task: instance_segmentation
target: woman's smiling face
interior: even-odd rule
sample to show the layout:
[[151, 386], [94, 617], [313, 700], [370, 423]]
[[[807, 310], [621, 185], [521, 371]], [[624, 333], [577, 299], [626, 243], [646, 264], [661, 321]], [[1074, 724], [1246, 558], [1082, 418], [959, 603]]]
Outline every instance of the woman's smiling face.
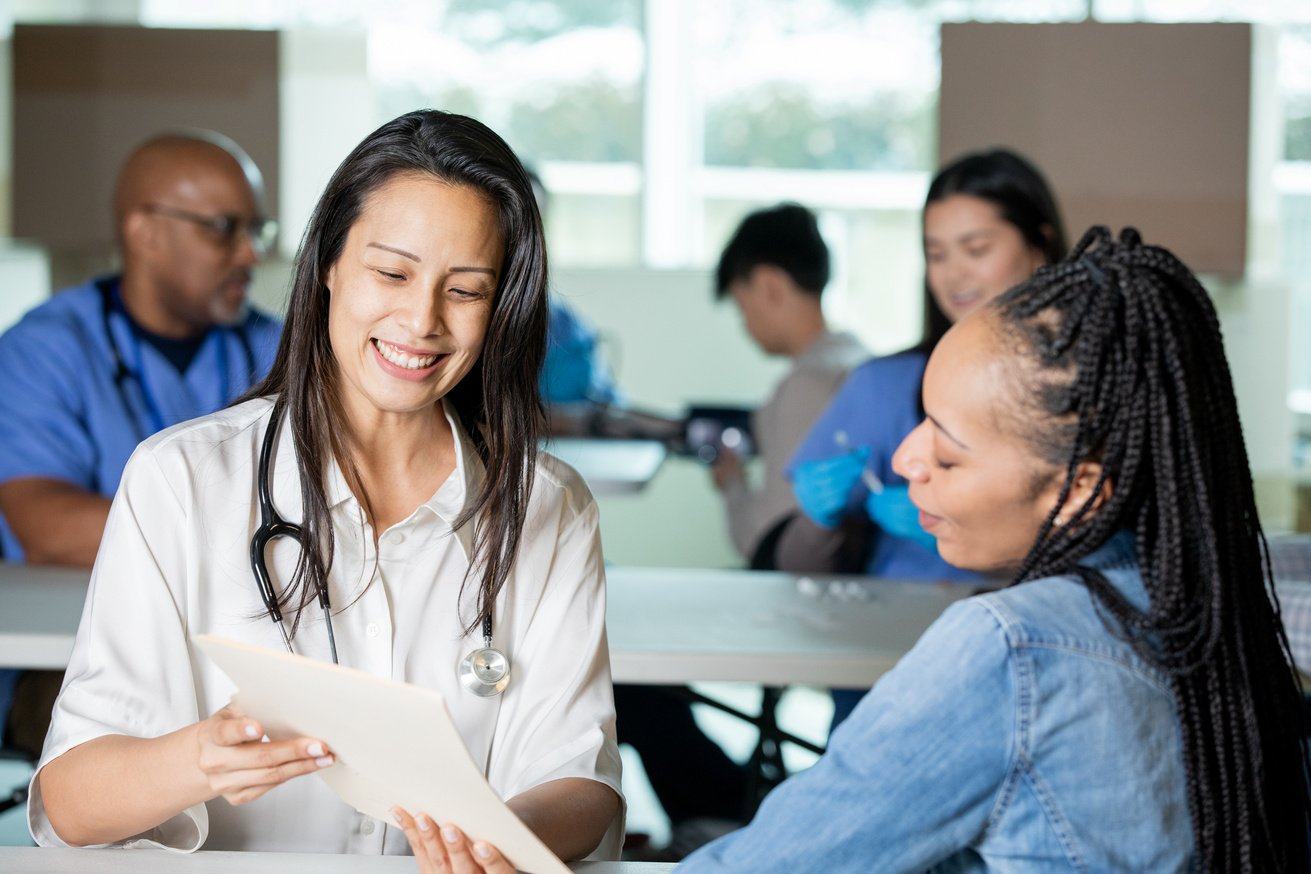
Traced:
[[953, 323], [1032, 275], [1045, 261], [1044, 252], [1028, 244], [1018, 228], [1003, 218], [1000, 209], [988, 200], [967, 194], [953, 194], [941, 200], [930, 202], [924, 210], [924, 248], [927, 282], [934, 299], [945, 315]]
[[983, 571], [1011, 569], [1024, 559], [1058, 498], [1064, 478], [1064, 468], [1040, 459], [1015, 425], [1033, 413], [1018, 406], [1014, 368], [1025, 366], [1011, 353], [1003, 351], [996, 334], [996, 315], [987, 309], [963, 320], [944, 336], [929, 361], [923, 381], [923, 399], [926, 418], [902, 443], [893, 457], [893, 468], [909, 481], [909, 498], [920, 510], [920, 524], [936, 538], [940, 555], [954, 566]]
[[342, 401], [351, 416], [428, 411], [471, 371], [481, 353], [502, 269], [504, 246], [493, 203], [473, 188], [452, 185], [428, 175], [398, 174], [371, 193], [349, 231], [341, 254], [324, 279], [330, 294], [329, 337], [341, 379]]

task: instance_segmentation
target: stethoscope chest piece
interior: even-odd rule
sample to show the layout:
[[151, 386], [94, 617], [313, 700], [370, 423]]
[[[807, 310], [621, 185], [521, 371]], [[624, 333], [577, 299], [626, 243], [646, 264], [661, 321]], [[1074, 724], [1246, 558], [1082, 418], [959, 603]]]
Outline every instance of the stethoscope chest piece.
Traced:
[[472, 651], [463, 658], [459, 667], [459, 679], [463, 686], [474, 695], [481, 697], [492, 697], [504, 691], [510, 678], [510, 664], [506, 655], [495, 647], [486, 646]]

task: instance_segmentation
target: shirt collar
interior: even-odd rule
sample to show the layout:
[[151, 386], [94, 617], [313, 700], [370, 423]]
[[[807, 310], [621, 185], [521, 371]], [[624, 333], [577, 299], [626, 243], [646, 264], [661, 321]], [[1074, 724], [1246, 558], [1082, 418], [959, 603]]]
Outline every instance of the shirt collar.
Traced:
[[1083, 559], [1079, 563], [1101, 570], [1123, 569], [1137, 566], [1136, 538], [1134, 532], [1127, 530], [1119, 530], [1099, 547]]
[[[442, 408], [454, 438], [455, 466], [452, 474], [419, 509], [431, 513], [453, 529], [471, 494], [475, 494], [485, 478], [485, 469], [453, 405], [442, 399]], [[335, 458], [329, 458], [326, 473], [326, 496], [329, 509], [334, 509], [348, 501], [357, 500]], [[279, 470], [295, 470], [294, 442], [290, 439], [282, 439], [287, 430], [281, 430], [278, 435], [277, 466]], [[454, 531], [468, 558], [472, 556], [472, 524], [467, 524]], [[295, 506], [300, 506], [299, 480], [295, 479], [290, 485], [290, 494], [279, 502], [279, 506], [292, 506], [282, 501], [294, 501]], [[284, 427], [288, 424], [284, 416]]]

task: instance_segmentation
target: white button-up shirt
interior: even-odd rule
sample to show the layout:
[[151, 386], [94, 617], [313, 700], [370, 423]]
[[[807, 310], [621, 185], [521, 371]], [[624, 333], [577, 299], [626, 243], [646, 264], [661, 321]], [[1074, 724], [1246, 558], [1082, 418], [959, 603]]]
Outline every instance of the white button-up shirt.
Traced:
[[[500, 697], [478, 698], [460, 686], [456, 670], [464, 655], [482, 644], [480, 628], [467, 635], [462, 631], [475, 615], [479, 576], [468, 571], [472, 532], [451, 527], [483, 473], [480, 461], [456, 416], [447, 408], [457, 454], [456, 468], [432, 498], [382, 535], [375, 550], [373, 533], [336, 463], [329, 463], [327, 487], [336, 551], [328, 579], [340, 664], [441, 692], [472, 758], [501, 797], [509, 798], [547, 781], [569, 777], [597, 780], [620, 792], [620, 772], [605, 626], [604, 573], [595, 501], [577, 473], [554, 457], [540, 454], [518, 557], [494, 608], [494, 644], [511, 659], [511, 682]], [[285, 648], [279, 631], [264, 609], [249, 563], [249, 543], [260, 521], [255, 472], [272, 402], [262, 398], [166, 430], [145, 441], [129, 461], [109, 516], [63, 689], [55, 707], [40, 766], [78, 745], [105, 734], [156, 737], [198, 721], [226, 705], [236, 688], [191, 642], [194, 635], [210, 633], [278, 650]], [[377, 854], [409, 851], [400, 829], [359, 814], [336, 797], [320, 779], [309, 776], [291, 780], [250, 804], [234, 807], [221, 798], [192, 808], [124, 844], [195, 848]], [[299, 477], [289, 428], [284, 421], [272, 460], [271, 493], [276, 510], [292, 523], [302, 519]], [[298, 654], [329, 660], [323, 617], [315, 604], [305, 610], [293, 642]], [[270, 574], [279, 589], [291, 579], [300, 549], [291, 538], [279, 538], [267, 549]], [[42, 845], [61, 845], [45, 814], [35, 778], [28, 812], [33, 834]], [[617, 858], [621, 825], [616, 822], [593, 857]]]

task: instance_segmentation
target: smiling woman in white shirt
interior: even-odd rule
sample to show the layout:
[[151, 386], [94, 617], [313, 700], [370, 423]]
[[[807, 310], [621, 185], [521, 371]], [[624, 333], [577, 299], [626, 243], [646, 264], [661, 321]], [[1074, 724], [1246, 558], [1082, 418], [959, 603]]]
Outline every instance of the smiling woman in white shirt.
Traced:
[[[281, 346], [269, 377], [228, 410], [170, 428], [142, 443], [127, 468], [104, 535], [77, 641], [33, 788], [29, 818], [38, 843], [354, 853], [417, 853], [422, 870], [511, 871], [493, 847], [470, 843], [453, 827], [398, 808], [391, 824], [357, 814], [318, 780], [296, 779], [333, 764], [333, 752], [317, 737], [261, 743], [262, 725], [227, 705], [235, 687], [195, 648], [193, 637], [205, 632], [329, 661], [440, 691], [475, 762], [514, 811], [562, 858], [617, 857], [621, 804], [604, 615], [604, 579], [596, 503], [574, 470], [535, 449], [544, 420], [536, 391], [547, 318], [545, 249], [528, 177], [508, 146], [489, 128], [461, 116], [426, 110], [402, 116], [367, 137], [337, 169], [317, 207], [299, 252]], [[512, 664], [508, 683], [483, 685], [468, 675], [468, 655], [482, 648]], [[272, 510], [301, 533], [258, 542]], [[272, 584], [262, 592], [253, 569], [262, 557]], [[267, 507], [260, 504], [261, 459], [267, 460]]]

